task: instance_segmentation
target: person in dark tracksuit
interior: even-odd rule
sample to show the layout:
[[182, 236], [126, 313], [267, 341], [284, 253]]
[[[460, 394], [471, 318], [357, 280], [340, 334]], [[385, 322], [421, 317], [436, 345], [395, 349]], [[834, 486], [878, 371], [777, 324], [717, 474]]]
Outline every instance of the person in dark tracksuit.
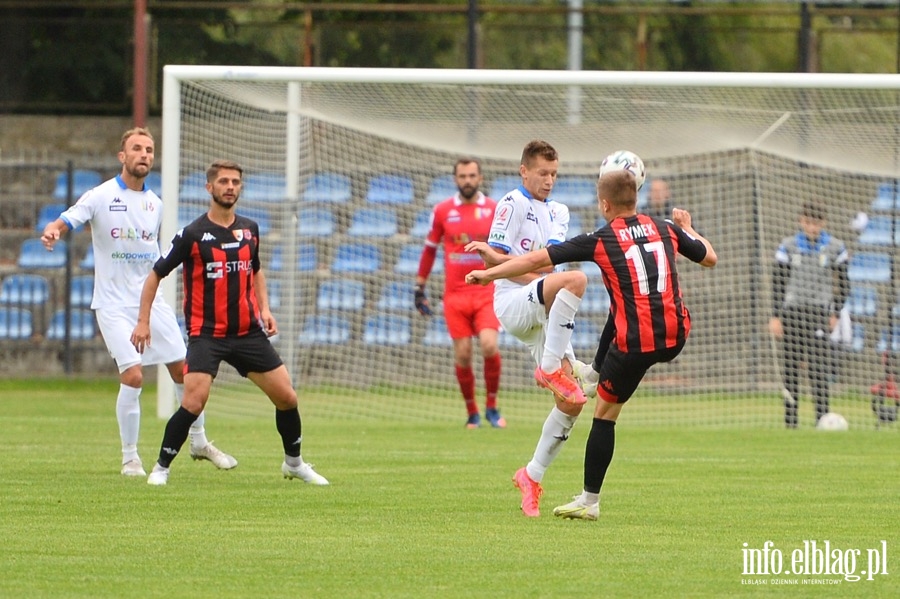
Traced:
[[847, 275], [848, 253], [844, 243], [825, 231], [826, 217], [824, 209], [816, 204], [805, 204], [801, 209], [799, 221], [800, 227], [798, 233], [783, 239], [776, 252], [773, 273], [773, 302], [774, 312], [769, 324], [770, 333], [783, 340], [783, 363], [785, 423], [788, 428], [796, 428], [798, 424], [798, 404], [801, 363], [806, 359], [811, 390], [815, 401], [816, 421], [829, 411], [829, 385], [832, 368], [832, 350], [829, 335], [849, 294], [850, 285]]

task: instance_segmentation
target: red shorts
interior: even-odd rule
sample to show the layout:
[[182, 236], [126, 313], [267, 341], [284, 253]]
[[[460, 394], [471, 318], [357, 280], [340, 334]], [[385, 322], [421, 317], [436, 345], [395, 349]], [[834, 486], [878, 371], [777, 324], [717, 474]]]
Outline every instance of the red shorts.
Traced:
[[443, 300], [443, 309], [448, 331], [452, 340], [475, 336], [482, 330], [486, 329], [499, 330], [500, 324], [493, 310], [493, 293], [488, 294], [467, 292], [463, 293], [445, 294]]

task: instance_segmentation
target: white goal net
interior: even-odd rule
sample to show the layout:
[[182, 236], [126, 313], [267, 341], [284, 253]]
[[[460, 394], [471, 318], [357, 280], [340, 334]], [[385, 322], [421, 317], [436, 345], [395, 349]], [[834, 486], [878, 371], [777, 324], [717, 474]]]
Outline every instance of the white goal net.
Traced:
[[[721, 260], [714, 270], [679, 261], [685, 300], [694, 318], [691, 336], [679, 359], [650, 370], [626, 411], [631, 424], [776, 427], [783, 426], [781, 346], [767, 332], [773, 309], [773, 264], [781, 239], [797, 233], [800, 205], [813, 200], [826, 207], [830, 234], [845, 241], [851, 255], [851, 292], [842, 337], [829, 346], [830, 407], [857, 426], [874, 427], [871, 387], [886, 381], [885, 353], [900, 344], [889, 332], [900, 323], [893, 261], [900, 238], [895, 183], [900, 172], [900, 83], [895, 76], [770, 74], [328, 69], [166, 66], [165, 70], [162, 149], [163, 198], [167, 207], [162, 242], [166, 248], [177, 227], [197, 217], [208, 205], [201, 174], [216, 157], [236, 160], [245, 168], [245, 188], [237, 210], [260, 222], [262, 257], [281, 334], [274, 341], [300, 392], [302, 410], [315, 410], [318, 417], [442, 420], [461, 426], [466, 416], [454, 373], [452, 349], [439, 312], [442, 291], [441, 254], [427, 286], [436, 317], [422, 318], [413, 307], [412, 287], [431, 207], [456, 191], [448, 177], [458, 156], [479, 158], [485, 175], [484, 192], [497, 199], [515, 185], [521, 148], [532, 138], [545, 138], [560, 151], [560, 172], [555, 197], [571, 207], [573, 235], [599, 226], [593, 186], [601, 159], [614, 150], [629, 149], [643, 157], [648, 171], [640, 206], [648, 210], [648, 190], [654, 179], [667, 182], [673, 203], [692, 212], [696, 228], [714, 244]], [[502, 373], [499, 404], [509, 421], [544, 418], [551, 403], [549, 395], [534, 388], [531, 355], [513, 339], [501, 334]], [[270, 415], [271, 407], [258, 390], [223, 364], [209, 407], [233, 415]], [[570, 265], [588, 270], [591, 286], [576, 318], [575, 352], [589, 363], [609, 307], [596, 270], [589, 265]], [[810, 376], [816, 356], [800, 362], [800, 426], [815, 422]], [[484, 406], [482, 367], [476, 344], [474, 364], [479, 405]], [[181, 309], [180, 283], [174, 275], [168, 281], [176, 308]], [[868, 227], [854, 228], [859, 212], [868, 215]], [[172, 409], [163, 387], [160, 414]]]

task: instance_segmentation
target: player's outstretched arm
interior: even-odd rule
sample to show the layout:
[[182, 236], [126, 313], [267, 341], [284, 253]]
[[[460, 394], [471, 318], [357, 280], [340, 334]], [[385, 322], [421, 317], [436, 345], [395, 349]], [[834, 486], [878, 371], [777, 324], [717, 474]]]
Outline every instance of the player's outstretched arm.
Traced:
[[137, 322], [133, 331], [130, 339], [135, 348], [138, 353], [143, 353], [144, 349], [149, 346], [151, 342], [150, 327], [150, 317], [152, 305], [156, 295], [161, 279], [155, 270], [151, 270], [145, 282], [142, 290], [139, 310]]
[[68, 227], [62, 219], [57, 219], [54, 221], [47, 224], [41, 235], [41, 240], [44, 246], [48, 251], [52, 251], [55, 244], [68, 229]]
[[706, 257], [698, 264], [705, 267], [714, 267], [717, 263], [717, 254], [709, 241], [692, 228], [692, 221], [690, 213], [686, 210], [678, 208], [674, 208], [672, 214], [673, 218], [673, 222], [692, 237], [702, 242], [707, 251]]
[[502, 263], [485, 270], [475, 270], [469, 273], [466, 278], [467, 283], [484, 285], [497, 279], [509, 279], [530, 273], [536, 270], [552, 265], [549, 254], [545, 248], [519, 256], [510, 258]]

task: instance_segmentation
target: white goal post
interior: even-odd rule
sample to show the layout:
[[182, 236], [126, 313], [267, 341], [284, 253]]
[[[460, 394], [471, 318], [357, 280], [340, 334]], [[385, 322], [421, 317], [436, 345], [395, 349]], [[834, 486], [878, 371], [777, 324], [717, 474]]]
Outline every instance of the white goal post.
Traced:
[[[693, 332], [678, 361], [652, 369], [629, 410], [631, 420], [650, 425], [779, 426], [781, 422], [779, 348], [771, 343], [765, 328], [772, 310], [771, 275], [774, 253], [782, 238], [796, 232], [799, 206], [813, 200], [827, 207], [830, 232], [845, 241], [852, 254], [888, 260], [888, 275], [853, 271], [850, 336], [835, 345], [831, 406], [853, 422], [872, 424], [869, 387], [885, 377], [880, 357], [896, 319], [897, 292], [893, 264], [900, 236], [873, 229], [896, 221], [896, 182], [900, 172], [900, 78], [894, 75], [450, 70], [185, 66], [171, 65], [164, 68], [161, 156], [165, 210], [161, 243], [166, 248], [179, 225], [204, 211], [207, 199], [197, 177], [214, 158], [234, 159], [245, 167], [245, 189], [238, 210], [263, 220], [263, 266], [275, 287], [280, 334], [275, 344], [312, 410], [324, 396], [345, 416], [461, 420], [464, 416], [447, 335], [414, 311], [408, 290], [422, 243], [422, 222], [437, 198], [431, 187], [445, 180], [458, 156], [473, 156], [483, 163], [485, 192], [496, 197], [515, 174], [523, 145], [532, 138], [545, 138], [560, 151], [559, 195], [573, 211], [573, 234], [599, 226], [594, 196], [582, 184], [595, 178], [601, 159], [615, 149], [629, 149], [643, 157], [649, 176], [640, 198], [643, 209], [651, 181], [666, 180], [675, 203], [692, 211], [697, 228], [716, 245], [721, 263], [711, 272], [680, 262], [685, 298], [693, 317]], [[548, 399], [534, 390], [526, 350], [502, 335], [501, 405], [522, 419], [544, 417]], [[592, 286], [576, 318], [576, 355], [588, 362], [605, 318], [602, 288], [591, 265], [573, 265], [588, 270]], [[225, 366], [214, 387], [214, 406], [235, 415], [259, 415], [269, 408]], [[173, 394], [168, 374], [160, 368], [158, 415], [171, 414]], [[174, 275], [163, 282], [167, 299], [180, 310], [180, 283]], [[437, 268], [429, 280], [428, 294], [439, 309], [442, 276]], [[374, 258], [374, 266], [339, 268], [348, 251], [351, 258]], [[805, 390], [801, 402], [802, 424], [811, 424], [812, 402]], [[870, 231], [857, 231], [850, 225], [860, 211], [869, 215]], [[474, 361], [479, 403], [484, 404], [479, 356]]]

